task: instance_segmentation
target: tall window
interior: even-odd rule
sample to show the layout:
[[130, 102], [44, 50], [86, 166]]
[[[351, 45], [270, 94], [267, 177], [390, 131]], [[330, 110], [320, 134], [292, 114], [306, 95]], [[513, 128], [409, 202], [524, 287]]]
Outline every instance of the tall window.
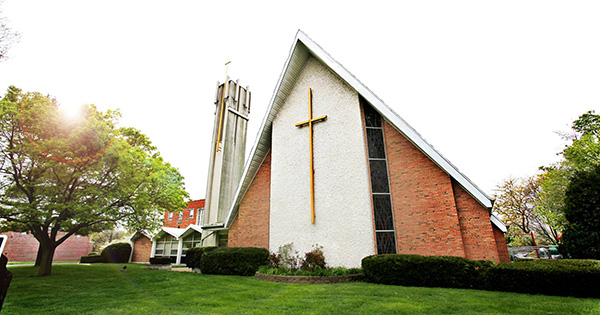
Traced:
[[181, 220], [182, 220], [183, 216], [183, 211], [180, 211], [179, 214], [178, 219]]
[[182, 251], [183, 249], [183, 254], [181, 255], [185, 255], [185, 254], [189, 248], [200, 247], [201, 247], [201, 233], [197, 232], [194, 232], [189, 235], [183, 238], [183, 246]]
[[202, 226], [203, 224], [204, 208], [200, 208], [198, 209], [199, 221], [199, 225]]
[[189, 217], [191, 220], [194, 216], [194, 210], [193, 208], [189, 210]]
[[173, 213], [171, 212], [169, 212], [168, 216], [168, 220], [173, 220]]
[[166, 235], [161, 238], [157, 240], [155, 254], [155, 256], [177, 256], [178, 241], [172, 236], [170, 235]]
[[377, 254], [396, 253], [396, 243], [393, 213], [385, 146], [381, 116], [364, 99], [362, 102], [364, 110], [366, 132], [372, 195], [373, 208], [374, 212], [375, 226], [377, 249]]

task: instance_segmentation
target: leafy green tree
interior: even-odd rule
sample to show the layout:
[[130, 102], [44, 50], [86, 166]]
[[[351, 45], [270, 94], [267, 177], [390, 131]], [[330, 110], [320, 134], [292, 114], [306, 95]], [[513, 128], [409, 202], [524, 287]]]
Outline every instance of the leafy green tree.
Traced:
[[592, 169], [600, 163], [600, 115], [597, 115], [593, 110], [585, 113], [572, 123], [570, 133], [564, 133], [562, 137], [571, 142], [560, 154], [565, 158], [560, 162], [550, 166], [541, 168], [539, 197], [536, 203], [535, 213], [552, 229], [548, 230], [550, 238], [556, 240], [560, 231], [563, 231], [565, 227], [568, 223], [563, 211], [565, 204], [565, 197], [567, 188], [573, 176], [579, 171], [584, 171]]
[[568, 223], [565, 229], [563, 239], [563, 249], [574, 258], [583, 259], [600, 259], [600, 165], [597, 165], [588, 170], [578, 171], [569, 183], [565, 196], [564, 207], [564, 213]]
[[[154, 228], [158, 226], [160, 213], [168, 209], [179, 209], [185, 206], [184, 199], [187, 195], [184, 189], [183, 178], [177, 169], [164, 161], [148, 138], [134, 128], [117, 128], [118, 111], [100, 112], [92, 105], [82, 106], [79, 119], [68, 121], [62, 116], [56, 101], [38, 93], [25, 93], [11, 85], [0, 103], [0, 223], [5, 230], [28, 231], [38, 240], [40, 261], [39, 276], [45, 276], [51, 273], [52, 260], [56, 247], [74, 234], [86, 235], [92, 232], [112, 229], [118, 223], [133, 230]], [[67, 233], [59, 236], [58, 231]]]

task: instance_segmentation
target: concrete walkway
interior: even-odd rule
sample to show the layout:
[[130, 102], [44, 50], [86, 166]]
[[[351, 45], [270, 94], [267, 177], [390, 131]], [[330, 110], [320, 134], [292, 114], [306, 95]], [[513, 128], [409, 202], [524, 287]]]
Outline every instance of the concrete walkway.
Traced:
[[[7, 268], [12, 267], [19, 267], [30, 266], [34, 266], [34, 263], [29, 263], [25, 264], [7, 264]], [[64, 265], [75, 264], [79, 264], [79, 262], [56, 262], [58, 263], [53, 263], [53, 265]]]

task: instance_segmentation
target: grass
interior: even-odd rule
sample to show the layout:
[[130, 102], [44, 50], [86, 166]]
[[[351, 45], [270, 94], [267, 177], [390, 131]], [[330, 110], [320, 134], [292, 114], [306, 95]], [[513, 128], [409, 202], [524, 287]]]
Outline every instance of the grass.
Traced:
[[94, 264], [89, 266], [83, 265], [55, 265], [50, 277], [36, 278], [37, 268], [33, 267], [10, 268], [14, 276], [2, 310], [4, 314], [232, 314], [373, 314], [377, 313], [398, 314], [595, 314], [600, 313], [600, 299], [588, 299], [457, 289], [406, 287], [359, 283], [317, 285], [274, 283], [258, 280], [252, 277], [204, 275], [183, 272], [148, 270], [139, 265], [129, 264], [126, 272], [119, 272], [122, 264]]

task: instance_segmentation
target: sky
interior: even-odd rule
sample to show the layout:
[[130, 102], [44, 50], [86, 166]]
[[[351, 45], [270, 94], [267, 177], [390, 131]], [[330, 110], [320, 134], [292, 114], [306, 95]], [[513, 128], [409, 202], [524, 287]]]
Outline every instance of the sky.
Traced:
[[67, 110], [94, 103], [100, 110], [121, 109], [121, 126], [135, 127], [148, 135], [165, 159], [181, 171], [192, 200], [205, 197], [216, 82], [225, 80], [225, 61], [232, 60], [227, 73], [252, 91], [252, 108], [248, 130], [247, 154], [251, 149], [298, 29], [302, 30], [405, 120], [427, 141], [486, 193], [492, 195], [496, 186], [507, 178], [535, 175], [540, 167], [560, 160], [558, 154], [567, 143], [555, 132], [568, 130], [571, 122], [588, 110], [600, 110], [600, 2], [594, 1], [297, 1], [124, 1], [4, 0], [0, 7], [11, 28], [20, 33], [20, 41], [10, 50], [8, 59], [0, 63], [0, 97], [11, 84], [21, 89], [52, 95]]

